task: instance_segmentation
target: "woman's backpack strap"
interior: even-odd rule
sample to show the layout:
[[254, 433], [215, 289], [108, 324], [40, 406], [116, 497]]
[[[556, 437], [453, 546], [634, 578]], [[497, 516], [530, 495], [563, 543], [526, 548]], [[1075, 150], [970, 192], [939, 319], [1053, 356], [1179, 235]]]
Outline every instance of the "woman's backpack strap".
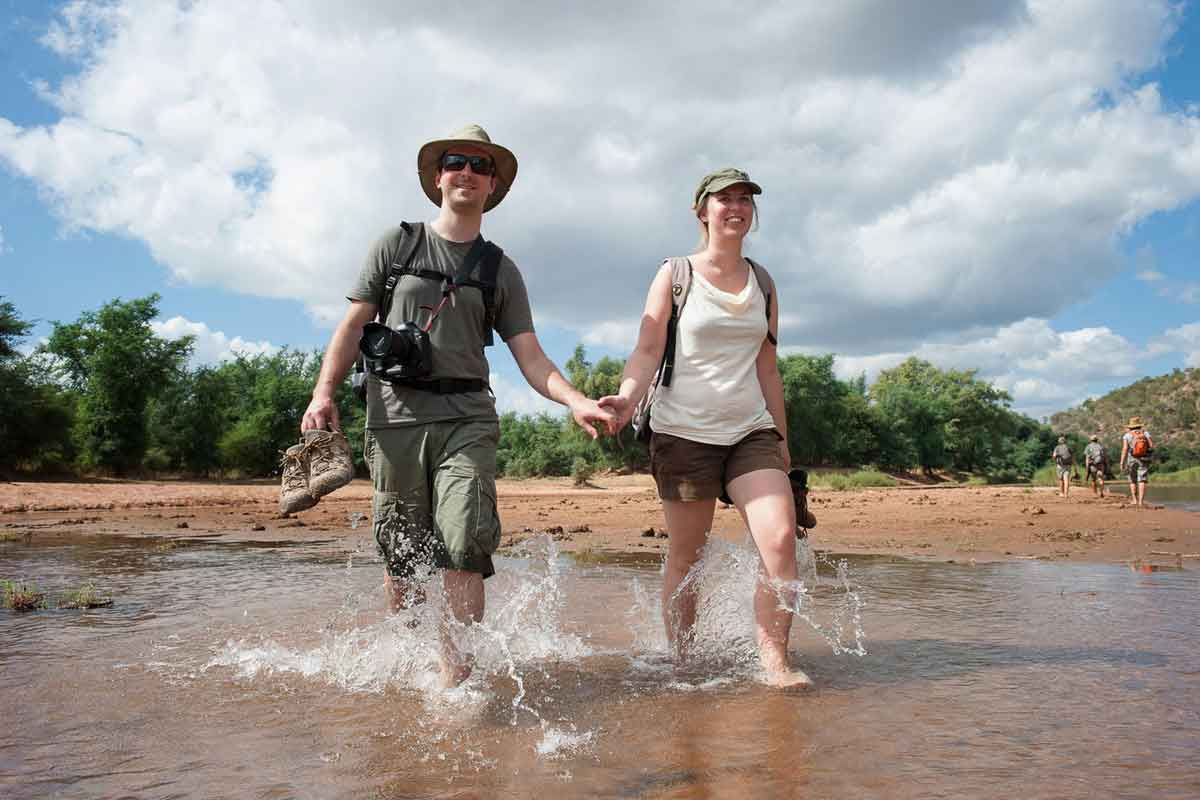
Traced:
[[[748, 258], [746, 259], [754, 271], [757, 283], [765, 298], [766, 315], [768, 320], [768, 326], [770, 321], [772, 300], [775, 293], [775, 286], [773, 280], [765, 268], [753, 260]], [[778, 346], [777, 338], [772, 334], [768, 327], [767, 338], [773, 346]]]
[[678, 321], [689, 293], [692, 280], [692, 268], [688, 258], [674, 257], [667, 260], [671, 270], [671, 282], [672, 306], [667, 326], [666, 339], [662, 363], [660, 367], [661, 385], [670, 386], [674, 368], [674, 364]]

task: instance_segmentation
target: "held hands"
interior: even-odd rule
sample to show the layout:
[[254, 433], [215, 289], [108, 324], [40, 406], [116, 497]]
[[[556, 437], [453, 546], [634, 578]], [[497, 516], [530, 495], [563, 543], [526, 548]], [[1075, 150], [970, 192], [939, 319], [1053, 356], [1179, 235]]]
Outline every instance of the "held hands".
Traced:
[[597, 405], [602, 408], [607, 409], [613, 414], [614, 424], [609, 435], [614, 435], [626, 426], [631, 421], [634, 410], [634, 405], [629, 398], [619, 395], [609, 395], [601, 398], [597, 401]]
[[616, 424], [616, 417], [614, 413], [603, 408], [595, 401], [582, 395], [572, 401], [569, 407], [575, 422], [595, 440], [602, 432], [597, 430], [597, 426], [602, 426], [607, 435], [613, 435], [620, 429]]

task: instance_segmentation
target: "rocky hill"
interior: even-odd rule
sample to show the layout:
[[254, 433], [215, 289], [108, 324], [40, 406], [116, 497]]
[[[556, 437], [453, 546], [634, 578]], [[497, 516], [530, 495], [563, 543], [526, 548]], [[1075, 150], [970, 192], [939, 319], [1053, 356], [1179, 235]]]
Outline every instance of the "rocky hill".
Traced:
[[1107, 446], [1119, 449], [1119, 440], [1129, 418], [1135, 415], [1141, 416], [1163, 456], [1170, 453], [1174, 461], [1196, 461], [1200, 456], [1200, 368], [1178, 369], [1167, 375], [1139, 380], [1131, 385], [1114, 390], [1099, 398], [1087, 400], [1079, 406], [1052, 415], [1050, 425], [1059, 433], [1075, 433], [1086, 438], [1095, 432]]

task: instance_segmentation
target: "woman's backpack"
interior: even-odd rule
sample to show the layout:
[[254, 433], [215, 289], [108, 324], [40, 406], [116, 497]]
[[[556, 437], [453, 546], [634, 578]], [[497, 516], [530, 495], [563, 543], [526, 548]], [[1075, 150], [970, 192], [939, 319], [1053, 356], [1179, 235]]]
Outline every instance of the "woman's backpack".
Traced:
[[1130, 449], [1130, 454], [1135, 458], [1143, 458], [1149, 456], [1152, 451], [1151, 443], [1147, 434], [1143, 429], [1137, 429], [1130, 432], [1132, 439]]

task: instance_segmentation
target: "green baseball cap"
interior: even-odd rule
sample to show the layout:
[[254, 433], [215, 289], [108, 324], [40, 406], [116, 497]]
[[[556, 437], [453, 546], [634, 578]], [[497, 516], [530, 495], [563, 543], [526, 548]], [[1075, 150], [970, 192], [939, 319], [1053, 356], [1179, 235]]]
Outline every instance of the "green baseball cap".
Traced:
[[734, 168], [724, 168], [710, 173], [703, 178], [696, 191], [694, 197], [693, 209], [699, 209], [708, 194], [715, 193], [736, 184], [743, 183], [748, 185], [752, 194], [757, 195], [762, 194], [762, 189], [758, 184], [751, 180], [747, 172]]

